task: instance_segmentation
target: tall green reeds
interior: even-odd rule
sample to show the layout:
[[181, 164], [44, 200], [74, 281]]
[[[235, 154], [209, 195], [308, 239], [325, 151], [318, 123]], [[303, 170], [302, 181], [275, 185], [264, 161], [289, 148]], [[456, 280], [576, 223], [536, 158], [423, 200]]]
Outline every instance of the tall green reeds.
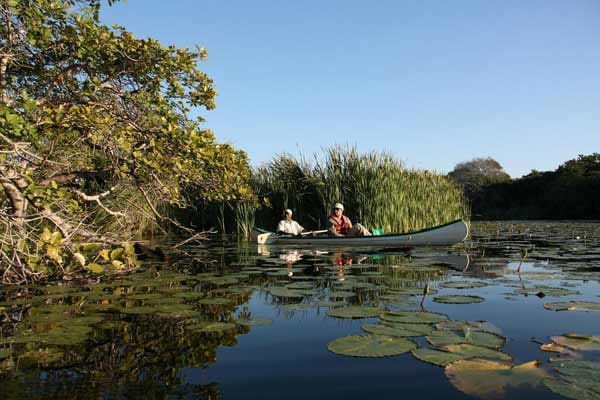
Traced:
[[249, 239], [252, 228], [255, 223], [255, 219], [256, 203], [249, 201], [240, 201], [233, 205], [236, 224], [236, 228], [238, 237], [245, 239]]
[[262, 203], [258, 223], [273, 224], [284, 208], [292, 208], [296, 219], [307, 228], [317, 228], [325, 226], [333, 204], [341, 201], [345, 207], [345, 214], [355, 222], [359, 222], [369, 228], [383, 228], [387, 233], [411, 231], [442, 224], [461, 218], [469, 220], [469, 211], [461, 190], [445, 176], [427, 171], [407, 169], [390, 154], [378, 152], [359, 153], [354, 147], [336, 146], [325, 150], [323, 157], [316, 157], [313, 164], [285, 155], [277, 157], [268, 164], [254, 171], [253, 178], [253, 187]]

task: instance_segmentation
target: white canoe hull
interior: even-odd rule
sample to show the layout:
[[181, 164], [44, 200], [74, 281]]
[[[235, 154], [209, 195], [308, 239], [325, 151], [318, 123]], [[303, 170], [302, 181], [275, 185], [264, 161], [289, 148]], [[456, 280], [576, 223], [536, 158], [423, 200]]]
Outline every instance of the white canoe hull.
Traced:
[[468, 227], [466, 223], [460, 219], [451, 223], [419, 231], [402, 234], [389, 234], [376, 236], [360, 237], [335, 237], [321, 236], [313, 237], [309, 235], [301, 237], [294, 237], [278, 235], [274, 233], [262, 231], [253, 231], [252, 240], [260, 244], [272, 244], [330, 246], [342, 246], [346, 247], [361, 246], [369, 246], [391, 248], [421, 246], [448, 246], [464, 241], [468, 235]]

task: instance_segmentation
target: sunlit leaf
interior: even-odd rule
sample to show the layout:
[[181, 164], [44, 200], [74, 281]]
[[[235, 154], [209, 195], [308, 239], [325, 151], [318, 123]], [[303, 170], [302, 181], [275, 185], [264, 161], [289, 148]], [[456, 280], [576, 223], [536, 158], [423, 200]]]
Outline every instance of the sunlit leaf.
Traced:
[[403, 338], [395, 338], [383, 336], [371, 335], [353, 335], [336, 339], [330, 342], [327, 347], [330, 351], [337, 354], [358, 357], [381, 357], [399, 355], [417, 348], [417, 345], [413, 342]]
[[434, 302], [450, 304], [464, 304], [479, 303], [484, 301], [485, 299], [481, 297], [477, 296], [459, 295], [449, 295], [447, 296], [442, 296], [434, 297], [433, 300]]
[[566, 361], [558, 363], [553, 363], [554, 369], [558, 376], [555, 378], [548, 378], [543, 380], [544, 385], [554, 392], [568, 398], [580, 400], [590, 400], [600, 398], [600, 363], [596, 361], [588, 361], [579, 360], [575, 361]]
[[396, 311], [394, 312], [390, 311], [380, 315], [380, 318], [385, 321], [397, 323], [431, 324], [437, 323], [447, 319], [447, 316], [442, 314], [428, 312], [408, 311]]
[[470, 396], [483, 399], [505, 399], [510, 391], [524, 386], [535, 387], [539, 386], [543, 378], [549, 376], [543, 369], [538, 367], [539, 363], [535, 361], [515, 366], [509, 363], [480, 359], [473, 359], [471, 360], [460, 360], [450, 364], [445, 369], [445, 373], [449, 380], [457, 389]]
[[369, 318], [376, 317], [384, 310], [378, 307], [358, 306], [350, 306], [346, 307], [334, 308], [327, 311], [327, 315], [339, 318]]

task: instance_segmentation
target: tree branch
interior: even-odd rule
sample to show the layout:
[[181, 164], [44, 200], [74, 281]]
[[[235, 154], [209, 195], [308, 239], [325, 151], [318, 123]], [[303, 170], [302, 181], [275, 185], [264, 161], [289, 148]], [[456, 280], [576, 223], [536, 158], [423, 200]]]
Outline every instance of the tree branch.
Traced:
[[125, 213], [109, 210], [101, 201], [101, 199], [109, 195], [117, 187], [114, 187], [98, 195], [88, 195], [76, 189], [74, 191], [79, 197], [86, 201], [95, 202], [105, 211], [109, 214], [113, 216], [126, 217]]
[[163, 216], [159, 213], [151, 202], [148, 196], [146, 191], [138, 184], [138, 189], [142, 194], [146, 202], [151, 209], [156, 218], [162, 221], [168, 221], [176, 227], [186, 232], [191, 234], [196, 232], [194, 229], [184, 226], [171, 218]]

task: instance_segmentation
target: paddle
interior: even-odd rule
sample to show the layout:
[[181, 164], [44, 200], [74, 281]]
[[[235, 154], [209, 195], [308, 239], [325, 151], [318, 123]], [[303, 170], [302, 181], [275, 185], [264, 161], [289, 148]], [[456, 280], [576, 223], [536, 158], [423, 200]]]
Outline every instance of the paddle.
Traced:
[[[329, 231], [327, 230], [320, 230], [316, 231], [309, 231], [300, 233], [301, 236], [309, 235], [314, 233], [315, 234], [325, 233]], [[282, 235], [280, 236], [290, 236], [292, 237], [296, 235], [287, 234]]]
[[302, 232], [301, 235], [315, 234], [325, 233], [329, 231], [327, 230], [317, 230], [319, 231], [314, 231]]

